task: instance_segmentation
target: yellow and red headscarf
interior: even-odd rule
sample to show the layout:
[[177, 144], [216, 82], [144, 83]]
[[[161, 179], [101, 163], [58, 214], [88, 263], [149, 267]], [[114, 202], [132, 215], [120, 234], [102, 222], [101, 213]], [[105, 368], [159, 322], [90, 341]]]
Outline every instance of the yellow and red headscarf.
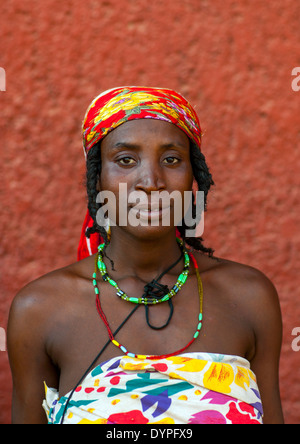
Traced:
[[114, 129], [125, 122], [138, 119], [153, 119], [166, 121], [174, 124], [184, 131], [190, 139], [194, 141], [199, 148], [201, 147], [201, 130], [199, 121], [196, 113], [193, 108], [184, 97], [172, 90], [167, 89], [144, 87], [120, 87], [106, 91], [94, 99], [87, 110], [83, 125], [83, 142], [86, 153], [98, 142]]
[[[88, 108], [83, 123], [83, 142], [84, 150], [86, 155], [93, 146], [100, 141], [111, 131], [120, 125], [128, 121], [140, 119], [153, 119], [165, 121], [175, 125], [185, 132], [188, 137], [201, 149], [201, 129], [198, 117], [194, 109], [184, 97], [178, 93], [170, 89], [144, 87], [126, 86], [112, 89], [104, 92], [94, 99]], [[87, 256], [95, 253], [101, 240], [99, 235], [91, 235], [90, 240], [85, 237], [86, 229], [94, 224], [88, 212], [82, 229], [80, 244], [78, 250], [78, 260], [82, 259]]]

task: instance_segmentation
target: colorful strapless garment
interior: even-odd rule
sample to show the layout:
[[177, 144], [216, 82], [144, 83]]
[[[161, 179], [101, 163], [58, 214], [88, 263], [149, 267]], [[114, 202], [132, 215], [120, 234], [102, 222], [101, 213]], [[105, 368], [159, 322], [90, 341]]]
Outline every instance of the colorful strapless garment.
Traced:
[[[263, 414], [262, 405], [255, 375], [250, 368], [250, 363], [245, 359], [237, 356], [203, 353], [187, 353], [182, 355], [156, 360], [130, 358], [129, 356], [116, 357], [95, 367], [73, 394], [64, 418], [64, 424], [262, 424]], [[57, 390], [46, 387], [46, 395], [43, 405], [46, 412], [49, 424], [60, 424], [69, 394], [60, 398]]]

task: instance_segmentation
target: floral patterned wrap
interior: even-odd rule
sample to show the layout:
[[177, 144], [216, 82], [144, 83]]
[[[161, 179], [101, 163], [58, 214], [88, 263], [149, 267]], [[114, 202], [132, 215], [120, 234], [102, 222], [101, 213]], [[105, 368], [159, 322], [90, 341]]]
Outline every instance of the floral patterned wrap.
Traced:
[[145, 87], [132, 87], [126, 86], [112, 89], [104, 92], [94, 99], [87, 110], [83, 124], [83, 144], [86, 153], [112, 130], [124, 123], [131, 120], [142, 119], [153, 119], [165, 121], [174, 124], [183, 130], [196, 144], [200, 149], [201, 145], [201, 130], [199, 121], [195, 111], [185, 98], [178, 93], [170, 89], [165, 89]]
[[[114, 358], [97, 366], [76, 390], [71, 400], [63, 424], [262, 424], [263, 412], [260, 396], [255, 377], [247, 360], [236, 356], [202, 353], [188, 353], [183, 355], [157, 360], [142, 360], [130, 358], [126, 356]], [[50, 424], [60, 424], [68, 394], [60, 398], [57, 391], [46, 386], [46, 398], [43, 404]]]

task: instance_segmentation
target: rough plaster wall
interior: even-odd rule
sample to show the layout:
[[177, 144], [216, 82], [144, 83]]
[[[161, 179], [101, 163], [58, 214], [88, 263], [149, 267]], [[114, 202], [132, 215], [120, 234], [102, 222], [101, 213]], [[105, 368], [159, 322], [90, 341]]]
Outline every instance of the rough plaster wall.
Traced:
[[[205, 133], [203, 149], [217, 185], [211, 195], [205, 221], [205, 243], [215, 248], [217, 255], [252, 265], [262, 270], [272, 279], [279, 292], [284, 318], [284, 339], [281, 366], [282, 399], [287, 423], [300, 423], [300, 354], [291, 350], [292, 329], [300, 325], [299, 282], [300, 259], [299, 204], [300, 167], [299, 140], [300, 92], [294, 92], [291, 87], [293, 67], [300, 66], [300, 0], [244, 1], [222, 0], [137, 0], [74, 0], [7, 0], [0, 5], [0, 67], [6, 68], [7, 90], [0, 93], [1, 173], [0, 255], [1, 263], [0, 327], [5, 327], [10, 303], [15, 293], [28, 282], [47, 272], [76, 260], [77, 243], [85, 210], [84, 167], [81, 144], [80, 126], [86, 107], [94, 96], [107, 88], [127, 84], [171, 87], [181, 92], [196, 106]], [[0, 424], [9, 422], [11, 386], [7, 352], [0, 352]]]

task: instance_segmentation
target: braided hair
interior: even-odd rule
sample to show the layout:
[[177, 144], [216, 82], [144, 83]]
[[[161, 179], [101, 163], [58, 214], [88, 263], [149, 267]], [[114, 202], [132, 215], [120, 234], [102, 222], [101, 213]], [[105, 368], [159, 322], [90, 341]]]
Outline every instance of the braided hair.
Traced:
[[[87, 155], [86, 168], [86, 182], [88, 205], [89, 212], [94, 222], [92, 227], [88, 228], [86, 234], [87, 237], [94, 233], [99, 233], [103, 238], [105, 243], [108, 244], [108, 238], [105, 228], [97, 224], [96, 216], [101, 204], [96, 202], [96, 199], [99, 192], [97, 188], [100, 178], [102, 162], [101, 161], [101, 142], [98, 142], [90, 149]], [[193, 141], [190, 141], [190, 158], [194, 177], [198, 185], [199, 191], [204, 191], [204, 210], [207, 211], [207, 196], [211, 186], [214, 185], [213, 179], [206, 162], [205, 157]], [[213, 256], [214, 250], [203, 245], [203, 237], [185, 237], [185, 232], [187, 228], [183, 220], [182, 226], [177, 227], [183, 240], [191, 247], [196, 250], [207, 254], [211, 257]], [[192, 207], [192, 214], [195, 218], [196, 208], [194, 200]]]

